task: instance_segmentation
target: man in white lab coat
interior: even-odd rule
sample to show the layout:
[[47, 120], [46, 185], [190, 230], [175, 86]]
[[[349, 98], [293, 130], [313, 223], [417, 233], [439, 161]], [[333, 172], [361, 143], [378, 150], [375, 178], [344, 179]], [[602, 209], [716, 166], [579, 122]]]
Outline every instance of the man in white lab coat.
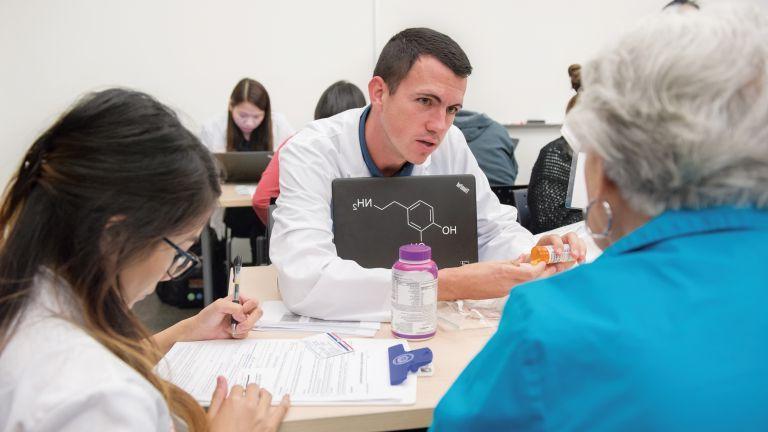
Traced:
[[[516, 223], [516, 209], [500, 205], [467, 145], [463, 135], [452, 123], [462, 105], [471, 66], [463, 50], [450, 37], [429, 29], [405, 29], [393, 37], [383, 49], [368, 87], [371, 106], [347, 111], [330, 118], [315, 121], [296, 134], [280, 152], [280, 195], [274, 215], [275, 222], [271, 236], [270, 257], [278, 272], [278, 283], [285, 305], [296, 313], [319, 318], [388, 321], [390, 317], [391, 269], [365, 269], [353, 261], [338, 258], [334, 244], [331, 210], [331, 182], [336, 178], [379, 176], [453, 174], [472, 174], [476, 177], [479, 256], [481, 262], [456, 268], [440, 268], [438, 280], [439, 300], [496, 298], [506, 295], [512, 287], [522, 282], [561, 270], [563, 266], [528, 265], [519, 258], [535, 244], [532, 234]], [[558, 248], [569, 242], [579, 261], [585, 256], [584, 243], [571, 233], [561, 238], [552, 235], [541, 239], [540, 244], [551, 244]]]

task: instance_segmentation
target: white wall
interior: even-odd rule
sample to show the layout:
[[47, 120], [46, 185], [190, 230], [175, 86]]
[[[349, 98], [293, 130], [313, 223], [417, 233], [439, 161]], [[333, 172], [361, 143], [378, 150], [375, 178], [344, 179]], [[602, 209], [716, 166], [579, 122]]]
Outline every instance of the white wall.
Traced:
[[529, 119], [545, 120], [551, 123], [561, 123], [567, 102], [572, 94], [566, 68], [571, 64], [585, 62], [608, 42], [645, 15], [658, 13], [665, 1], [603, 0], [525, 0], [454, 2], [443, 0], [378, 0], [376, 14], [378, 23], [376, 42], [379, 48], [383, 47], [390, 35], [405, 27], [423, 26], [430, 27], [449, 35], [462, 46], [474, 67], [468, 86], [464, 106], [473, 111], [483, 111], [502, 124], [516, 124]]
[[133, 0], [124, 2], [96, 0], [1, 0], [0, 6], [0, 184], [5, 184], [33, 139], [80, 95], [86, 92], [111, 86], [125, 86], [148, 92], [185, 115], [188, 127], [198, 132], [201, 123], [213, 115], [224, 112], [232, 88], [241, 77], [250, 76], [263, 83], [269, 91], [275, 110], [285, 113], [296, 129], [312, 119], [317, 98], [328, 85], [339, 79], [346, 79], [365, 89], [373, 67], [372, 0], [283, 0], [275, 1], [229, 0], [219, 2], [198, 0]]
[[[475, 68], [465, 100], [467, 109], [487, 112], [503, 124], [534, 117], [559, 121], [571, 92], [565, 70], [571, 62], [582, 62], [641, 15], [657, 11], [667, 0], [650, 1], [618, 0], [611, 2], [600, 0], [479, 0], [472, 3], [456, 0], [229, 0], [218, 2], [206, 0], [134, 0], [125, 2], [98, 0], [0, 0], [0, 186], [5, 184], [33, 139], [82, 93], [111, 86], [127, 86], [148, 92], [181, 112], [187, 125], [196, 132], [204, 120], [225, 110], [230, 89], [244, 75], [260, 80], [269, 90], [275, 110], [283, 112], [297, 129], [311, 119], [317, 98], [330, 83], [346, 78], [365, 90], [378, 52], [392, 34], [408, 26], [432, 26], [451, 35], [463, 46]], [[557, 136], [557, 127], [512, 130], [512, 135], [522, 139], [517, 154], [522, 169], [517, 183], [525, 183], [540, 147]]]
[[518, 145], [515, 150], [515, 158], [518, 163], [518, 174], [515, 181], [516, 185], [524, 185], [529, 183], [532, 168], [537, 158], [542, 147], [560, 136], [561, 125], [542, 125], [540, 126], [528, 126], [522, 127], [508, 126], [507, 129], [511, 137], [519, 139]]

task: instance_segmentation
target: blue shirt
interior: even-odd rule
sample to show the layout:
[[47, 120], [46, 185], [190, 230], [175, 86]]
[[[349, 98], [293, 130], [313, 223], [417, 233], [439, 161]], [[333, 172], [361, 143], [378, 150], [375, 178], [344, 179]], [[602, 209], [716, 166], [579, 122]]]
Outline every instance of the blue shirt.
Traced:
[[611, 246], [594, 262], [553, 277], [519, 286], [512, 291], [496, 334], [457, 379], [435, 410], [433, 429], [439, 431], [533, 430], [642, 431], [719, 431], [768, 430], [768, 266], [765, 249], [768, 244], [768, 210], [715, 208], [698, 211], [670, 211], [658, 216]]

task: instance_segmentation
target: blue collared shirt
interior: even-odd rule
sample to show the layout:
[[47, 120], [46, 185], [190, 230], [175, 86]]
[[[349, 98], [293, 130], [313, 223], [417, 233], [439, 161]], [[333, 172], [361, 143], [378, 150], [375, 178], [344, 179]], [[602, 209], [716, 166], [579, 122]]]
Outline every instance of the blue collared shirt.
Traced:
[[[365, 135], [365, 126], [371, 107], [369, 104], [363, 111], [360, 117], [359, 128], [359, 139], [362, 155], [365, 163], [372, 177], [384, 177], [384, 176], [374, 162], [369, 152]], [[401, 168], [401, 169], [394, 174], [394, 176], [411, 176], [413, 169], [413, 164], [407, 161]]]
[[644, 430], [709, 431], [768, 430], [768, 265], [764, 264], [768, 239], [768, 210], [715, 208], [698, 211], [671, 211], [660, 215], [612, 245], [596, 261], [556, 276], [520, 286], [512, 291], [497, 332], [465, 370], [436, 407], [433, 429], [438, 431], [535, 430]]

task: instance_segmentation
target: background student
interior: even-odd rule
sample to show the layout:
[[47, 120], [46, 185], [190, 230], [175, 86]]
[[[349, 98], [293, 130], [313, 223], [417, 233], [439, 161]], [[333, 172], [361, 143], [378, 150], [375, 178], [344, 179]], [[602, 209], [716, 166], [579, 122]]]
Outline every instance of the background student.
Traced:
[[586, 152], [586, 184], [590, 201], [585, 221], [604, 253], [592, 263], [547, 279], [526, 284], [512, 290], [497, 332], [448, 391], [435, 410], [433, 431], [542, 430], [633, 431], [768, 431], [768, 319], [768, 266], [744, 253], [745, 244], [759, 247], [768, 241], [768, 43], [764, 11], [724, 4], [682, 14], [673, 10], [644, 21], [584, 68], [584, 92], [565, 122], [573, 133], [576, 148]]
[[255, 80], [248, 78], [242, 78], [234, 88], [230, 96], [226, 115], [222, 114], [211, 119], [203, 125], [201, 133], [201, 141], [212, 152], [217, 153], [235, 151], [261, 151], [272, 150], [295, 132], [283, 114], [272, 111], [269, 94], [262, 84]]
[[509, 186], [514, 185], [518, 170], [518, 165], [514, 155], [514, 152], [519, 140], [515, 138], [511, 138], [506, 128], [485, 114], [462, 109], [456, 114], [454, 125], [461, 130], [473, 155], [481, 169], [488, 179], [490, 186]]
[[[262, 314], [257, 301], [241, 297], [242, 306], [226, 298], [217, 300], [197, 314], [151, 337], [129, 308], [153, 291], [158, 281], [182, 276], [200, 260], [187, 250], [199, 236], [220, 195], [219, 180], [210, 154], [168, 108], [143, 93], [114, 89], [86, 96], [37, 139], [27, 152], [22, 165], [11, 182], [0, 208], [0, 405], [0, 430], [69, 431], [97, 430], [106, 431], [214, 430], [275, 431], [287, 411], [287, 398], [276, 408], [269, 408], [271, 395], [252, 384], [246, 389], [236, 385], [228, 392], [226, 380], [219, 378], [207, 415], [192, 397], [155, 374], [153, 368], [175, 342], [211, 339], [244, 338]], [[239, 321], [234, 336], [230, 332], [230, 316]]]
[[577, 101], [579, 93], [582, 89], [581, 80], [581, 64], [573, 64], [568, 67], [567, 71], [571, 82], [572, 89], [576, 92], [569, 100], [566, 107], [566, 114], [574, 106]]
[[[282, 114], [272, 112], [269, 94], [262, 84], [250, 78], [244, 78], [237, 83], [230, 96], [227, 114], [215, 117], [204, 125], [201, 134], [201, 140], [213, 153], [247, 151], [271, 151], [295, 132]], [[256, 256], [257, 238], [265, 232], [265, 227], [248, 207], [236, 207], [215, 212], [211, 219], [211, 225], [216, 231], [219, 237], [223, 237], [225, 227], [230, 228], [233, 237], [249, 238], [251, 247], [252, 257]]]
[[[350, 82], [341, 80], [336, 82], [327, 88], [322, 94], [315, 109], [314, 120], [330, 117], [349, 109], [362, 107], [366, 104], [364, 95], [359, 88]], [[268, 209], [271, 199], [279, 197], [279, 147], [263, 173], [252, 199], [252, 204], [255, 211], [262, 223], [267, 224], [267, 217]]]
[[[581, 210], [566, 208], [566, 201], [574, 152], [565, 137], [561, 136], [542, 148], [532, 169], [529, 185], [527, 199], [531, 217], [530, 230], [536, 234], [581, 221], [583, 218]], [[576, 103], [578, 99], [581, 86], [580, 65], [571, 65], [568, 69], [569, 76], [573, 87], [577, 92], [570, 100], [566, 109], [566, 115]]]

